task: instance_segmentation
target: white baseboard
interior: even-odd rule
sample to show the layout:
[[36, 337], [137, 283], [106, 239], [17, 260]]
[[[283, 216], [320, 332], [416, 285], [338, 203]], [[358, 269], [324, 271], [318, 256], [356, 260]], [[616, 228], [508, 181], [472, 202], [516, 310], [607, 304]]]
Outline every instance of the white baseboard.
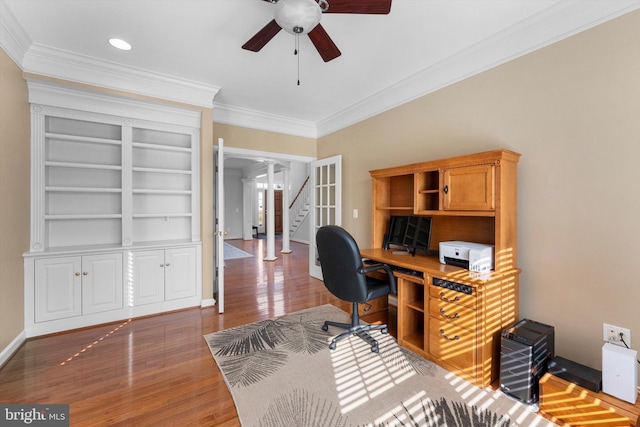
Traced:
[[216, 304], [216, 300], [214, 298], [210, 298], [208, 299], [203, 299], [201, 302], [201, 308], [204, 308], [213, 306]]
[[3, 367], [4, 365], [12, 356], [19, 348], [24, 342], [26, 339], [26, 332], [23, 330], [9, 345], [0, 352], [0, 367]]
[[290, 240], [294, 242], [305, 244], [309, 245], [309, 241], [307, 240], [303, 240], [296, 238], [291, 238]]

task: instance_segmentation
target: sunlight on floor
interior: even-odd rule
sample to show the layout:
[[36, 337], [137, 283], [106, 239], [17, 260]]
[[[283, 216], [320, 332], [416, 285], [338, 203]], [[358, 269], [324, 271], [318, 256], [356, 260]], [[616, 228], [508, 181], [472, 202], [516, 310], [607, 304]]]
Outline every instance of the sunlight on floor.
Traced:
[[[384, 345], [385, 341], [394, 339], [390, 337], [379, 338], [380, 354], [370, 352], [370, 345], [357, 337], [353, 336], [340, 342], [331, 355], [337, 394], [340, 402], [342, 414], [347, 414], [369, 401], [391, 390], [416, 374], [411, 362], [397, 345]], [[455, 375], [447, 372], [442, 378], [451, 385], [460, 402], [464, 402], [473, 412], [480, 413], [488, 410], [503, 414], [512, 422], [531, 427], [542, 426], [554, 426], [549, 421], [537, 416], [535, 409], [506, 397], [502, 392], [488, 388], [479, 388]], [[395, 406], [391, 408], [379, 407], [383, 414], [371, 414], [377, 418], [370, 425], [402, 426], [409, 425], [421, 425], [425, 422], [433, 423], [436, 416], [433, 399], [440, 399], [425, 389], [417, 389], [412, 396], [405, 397], [400, 403], [392, 402]], [[507, 407], [504, 399], [509, 399]]]
[[86, 345], [78, 352], [68, 358], [64, 361], [58, 365], [63, 366], [68, 363], [77, 358], [86, 352], [94, 347], [106, 338], [113, 334], [123, 327], [130, 323], [133, 319], [129, 319], [123, 323], [119, 324], [119, 325], [91, 343]]
[[336, 350], [332, 351], [332, 360], [335, 376], [337, 390], [343, 414], [347, 413], [371, 399], [381, 394], [415, 374], [407, 369], [409, 365], [404, 363], [387, 363], [394, 357], [398, 358], [403, 356], [398, 347], [392, 348], [393, 354], [387, 353], [384, 358], [379, 354], [371, 353], [369, 344], [356, 337], [351, 338], [341, 341]]

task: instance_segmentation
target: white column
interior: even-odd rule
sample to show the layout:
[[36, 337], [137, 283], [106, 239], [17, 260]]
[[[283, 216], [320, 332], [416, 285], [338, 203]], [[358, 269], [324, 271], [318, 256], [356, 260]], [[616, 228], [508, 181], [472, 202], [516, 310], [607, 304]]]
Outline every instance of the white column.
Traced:
[[267, 165], [267, 205], [268, 209], [267, 216], [267, 242], [266, 255], [264, 259], [266, 261], [274, 261], [278, 258], [275, 255], [275, 217], [274, 213], [275, 211], [274, 207], [275, 203], [274, 178], [274, 160], [268, 160], [265, 162]]
[[243, 240], [252, 240], [253, 236], [252, 235], [253, 215], [255, 200], [254, 202], [255, 186], [255, 179], [242, 179], [243, 185], [243, 193], [242, 198], [243, 202], [242, 209], [242, 236]]
[[283, 187], [284, 185], [282, 200], [282, 213], [283, 219], [282, 246], [281, 253], [287, 254], [291, 253], [290, 242], [290, 222], [289, 211], [290, 189], [289, 178], [290, 166], [283, 167]]

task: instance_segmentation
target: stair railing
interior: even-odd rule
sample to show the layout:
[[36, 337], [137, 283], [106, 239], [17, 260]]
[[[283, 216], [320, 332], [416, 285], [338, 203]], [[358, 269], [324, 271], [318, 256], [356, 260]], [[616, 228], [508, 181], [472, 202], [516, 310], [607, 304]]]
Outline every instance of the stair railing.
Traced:
[[290, 204], [289, 209], [291, 233], [293, 234], [300, 224], [308, 212], [309, 196], [309, 185], [308, 187], [309, 175], [305, 180], [291, 203]]

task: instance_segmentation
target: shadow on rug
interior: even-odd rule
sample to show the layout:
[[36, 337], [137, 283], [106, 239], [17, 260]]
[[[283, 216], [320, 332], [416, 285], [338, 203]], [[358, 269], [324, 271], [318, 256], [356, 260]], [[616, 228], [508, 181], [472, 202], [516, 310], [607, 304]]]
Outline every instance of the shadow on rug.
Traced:
[[205, 339], [233, 397], [242, 425], [261, 427], [440, 426], [536, 426], [554, 426], [525, 406], [508, 398], [498, 391], [478, 388], [419, 356], [399, 346], [392, 336], [375, 333], [380, 349], [379, 353], [372, 353], [368, 344], [356, 337], [341, 340], [334, 352], [328, 349], [329, 340], [340, 331], [331, 327], [328, 333], [320, 330], [324, 320], [349, 321], [349, 314], [333, 306], [324, 305], [275, 319], [261, 321], [206, 335]]

